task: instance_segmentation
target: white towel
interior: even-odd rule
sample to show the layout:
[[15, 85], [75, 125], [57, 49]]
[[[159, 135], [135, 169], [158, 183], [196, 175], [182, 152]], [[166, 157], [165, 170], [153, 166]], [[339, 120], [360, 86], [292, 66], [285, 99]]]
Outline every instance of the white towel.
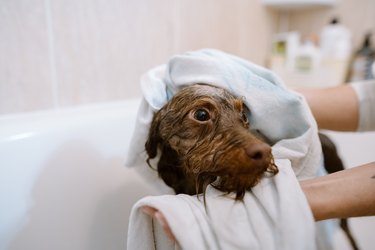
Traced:
[[272, 153], [281, 172], [272, 178], [266, 178], [251, 191], [246, 193], [243, 204], [228, 197], [222, 197], [220, 193], [212, 188], [207, 191], [207, 202], [209, 214], [205, 213], [202, 203], [192, 196], [182, 195], [172, 196], [149, 197], [138, 202], [133, 209], [129, 226], [129, 249], [147, 249], [155, 240], [165, 247], [167, 243], [160, 228], [152, 233], [151, 219], [138, 209], [143, 205], [148, 205], [159, 209], [166, 217], [182, 247], [186, 249], [239, 249], [236, 242], [244, 249], [278, 249], [314, 249], [313, 219], [305, 198], [299, 187], [296, 177], [300, 179], [315, 176], [320, 165], [322, 154], [315, 121], [304, 98], [296, 93], [288, 90], [281, 81], [270, 71], [240, 58], [215, 50], [200, 50], [175, 56], [166, 64], [155, 68], [146, 73], [141, 80], [141, 86], [144, 97], [137, 117], [136, 125], [126, 163], [127, 166], [137, 166], [145, 176], [147, 182], [157, 184], [158, 188], [166, 185], [145, 165], [146, 155], [144, 148], [153, 114], [165, 104], [184, 86], [196, 83], [207, 83], [225, 88], [236, 95], [245, 97], [245, 102], [252, 112], [249, 118], [251, 128], [259, 131], [268, 138], [272, 145]]
[[314, 231], [315, 230], [313, 217], [288, 160], [277, 160], [276, 164], [280, 167], [280, 173], [273, 178], [265, 178], [255, 187], [245, 195], [243, 202], [233, 200], [234, 195], [230, 198], [210, 186], [207, 189], [207, 211], [204, 206], [202, 196], [198, 200], [196, 196], [182, 195], [169, 195], [149, 197], [144, 198], [137, 202], [131, 212], [128, 236], [127, 250], [142, 249], [161, 249], [165, 250], [178, 248], [172, 242], [167, 239], [158, 223], [154, 222], [152, 218], [144, 213], [141, 208], [146, 205], [156, 208], [163, 213], [181, 249], [207, 250], [248, 249], [287, 250], [316, 249]]

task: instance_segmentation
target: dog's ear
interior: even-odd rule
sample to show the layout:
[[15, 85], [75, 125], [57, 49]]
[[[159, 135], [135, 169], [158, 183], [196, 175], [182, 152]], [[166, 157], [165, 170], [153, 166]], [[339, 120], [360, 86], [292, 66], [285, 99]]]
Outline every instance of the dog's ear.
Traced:
[[177, 194], [181, 193], [190, 194], [195, 194], [195, 184], [194, 179], [186, 174], [180, 162], [179, 157], [176, 151], [171, 148], [168, 143], [164, 142], [160, 134], [160, 122], [162, 118], [162, 111], [160, 111], [155, 114], [150, 127], [148, 138], [145, 144], [145, 148], [148, 155], [147, 162], [151, 168], [149, 160], [155, 158], [158, 152], [158, 147], [160, 150], [160, 158], [158, 162], [157, 169], [159, 175], [168, 186], [172, 187]]
[[157, 169], [159, 175], [167, 185], [173, 188], [176, 194], [185, 193], [183, 194], [188, 194], [192, 195], [197, 193], [194, 178], [193, 176], [186, 173], [181, 163], [178, 155], [176, 151], [171, 148], [167, 145], [163, 145], [163, 147], [161, 150], [161, 154]]
[[160, 122], [160, 112], [158, 112], [154, 115], [149, 131], [148, 138], [145, 144], [145, 148], [148, 155], [149, 159], [151, 159], [155, 158], [157, 154], [158, 146], [162, 141], [159, 130]]
[[160, 149], [160, 158], [158, 162], [157, 169], [159, 175], [168, 186], [172, 187], [177, 194], [181, 193], [190, 194], [196, 194], [194, 178], [186, 173], [181, 165], [177, 152], [171, 148], [169, 144], [163, 140], [160, 131], [160, 124], [163, 117], [163, 108], [154, 115], [149, 131], [148, 138], [145, 144], [145, 148], [148, 155], [147, 164], [152, 168], [149, 160], [156, 157], [158, 153], [158, 149]]
[[319, 138], [321, 142], [322, 149], [324, 161], [324, 166], [326, 170], [328, 173], [332, 173], [346, 169], [345, 168], [343, 162], [340, 156], [337, 151], [336, 145], [335, 144], [327, 135], [320, 133], [319, 134]]

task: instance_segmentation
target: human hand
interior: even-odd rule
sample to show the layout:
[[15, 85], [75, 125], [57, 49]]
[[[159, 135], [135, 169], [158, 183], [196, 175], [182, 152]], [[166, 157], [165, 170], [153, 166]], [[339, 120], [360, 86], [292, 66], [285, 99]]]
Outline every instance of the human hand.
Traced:
[[175, 243], [178, 243], [175, 237], [172, 232], [172, 231], [167, 222], [163, 214], [158, 210], [152, 207], [148, 206], [143, 206], [142, 209], [143, 213], [144, 212], [156, 220], [162, 227], [166, 235], [169, 239]]

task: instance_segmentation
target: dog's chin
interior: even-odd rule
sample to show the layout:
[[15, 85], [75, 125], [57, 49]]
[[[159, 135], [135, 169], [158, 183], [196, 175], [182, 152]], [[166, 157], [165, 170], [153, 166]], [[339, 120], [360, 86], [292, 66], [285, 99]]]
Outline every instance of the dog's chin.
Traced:
[[219, 177], [217, 181], [213, 184], [214, 187], [221, 191], [229, 194], [230, 193], [235, 193], [236, 195], [236, 199], [239, 200], [243, 199], [244, 195], [245, 195], [246, 191], [248, 191], [260, 182], [266, 171], [261, 172], [263, 173], [253, 174], [243, 174], [236, 176], [231, 175], [229, 176], [223, 176]]
[[263, 177], [268, 176], [272, 176], [278, 173], [278, 167], [274, 164], [272, 159], [268, 165], [264, 165], [260, 166], [245, 168], [235, 174], [220, 176], [214, 184], [213, 182], [213, 186], [219, 190], [226, 193], [236, 193], [236, 200], [242, 200], [246, 192], [250, 190], [260, 182]]

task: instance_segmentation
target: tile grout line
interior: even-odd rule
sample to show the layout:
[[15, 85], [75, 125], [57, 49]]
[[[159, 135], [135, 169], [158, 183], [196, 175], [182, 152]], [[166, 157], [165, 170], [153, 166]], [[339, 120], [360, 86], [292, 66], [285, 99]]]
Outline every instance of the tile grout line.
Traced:
[[58, 81], [56, 63], [56, 57], [54, 44], [53, 27], [51, 9], [50, 4], [50, 0], [44, 0], [45, 10], [46, 23], [47, 27], [48, 43], [48, 47], [49, 61], [51, 77], [53, 103], [53, 107], [54, 109], [58, 109], [60, 107], [58, 91]]
[[173, 2], [174, 6], [173, 5], [174, 10], [172, 16], [173, 19], [171, 23], [172, 23], [172, 35], [171, 33], [172, 40], [173, 46], [172, 44], [173, 49], [172, 54], [175, 54], [179, 52], [178, 50], [179, 48], [180, 43], [178, 33], [179, 30], [181, 25], [180, 24], [179, 14], [180, 10], [181, 7], [179, 2], [177, 1], [175, 1]]

